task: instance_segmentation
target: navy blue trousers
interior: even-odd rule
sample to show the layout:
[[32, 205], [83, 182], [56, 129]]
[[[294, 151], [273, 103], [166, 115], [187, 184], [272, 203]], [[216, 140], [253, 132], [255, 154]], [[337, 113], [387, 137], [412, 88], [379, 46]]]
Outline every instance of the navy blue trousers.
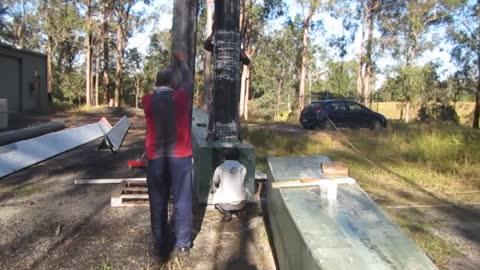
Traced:
[[180, 248], [185, 247], [191, 248], [192, 222], [192, 183], [191, 179], [192, 167], [192, 157], [179, 158], [171, 157], [164, 157], [148, 161], [147, 172], [147, 178], [150, 208], [152, 230], [156, 246], [162, 248], [168, 248], [169, 237], [168, 220], [168, 203], [171, 189], [173, 190], [174, 204], [175, 235], [176, 241], [175, 246]]

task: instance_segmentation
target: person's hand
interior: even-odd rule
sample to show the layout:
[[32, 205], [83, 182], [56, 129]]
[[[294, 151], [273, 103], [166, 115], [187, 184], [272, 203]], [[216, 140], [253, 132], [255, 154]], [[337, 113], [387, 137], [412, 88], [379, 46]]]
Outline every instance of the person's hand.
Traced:
[[183, 62], [185, 59], [185, 53], [181, 50], [175, 50], [173, 54], [175, 60], [179, 62]]
[[214, 33], [212, 32], [207, 38], [208, 41], [212, 41], [213, 39], [213, 37]]

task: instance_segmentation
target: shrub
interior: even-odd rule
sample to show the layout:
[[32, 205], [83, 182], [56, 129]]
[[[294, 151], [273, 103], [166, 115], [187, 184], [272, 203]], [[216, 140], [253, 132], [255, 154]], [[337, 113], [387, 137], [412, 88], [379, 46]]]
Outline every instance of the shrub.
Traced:
[[459, 118], [457, 114], [454, 106], [440, 103], [429, 103], [423, 105], [420, 109], [418, 113], [418, 119], [423, 122], [428, 122], [437, 121], [446, 122], [459, 123]]

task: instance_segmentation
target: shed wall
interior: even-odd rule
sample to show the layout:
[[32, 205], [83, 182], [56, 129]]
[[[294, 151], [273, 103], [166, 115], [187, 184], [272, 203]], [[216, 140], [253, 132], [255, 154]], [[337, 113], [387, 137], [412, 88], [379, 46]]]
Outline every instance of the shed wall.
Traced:
[[47, 91], [47, 82], [46, 57], [45, 55], [25, 50], [18, 50], [8, 46], [0, 45], [0, 98], [8, 98], [8, 109], [9, 113], [22, 112], [43, 112], [47, 111], [48, 102]]

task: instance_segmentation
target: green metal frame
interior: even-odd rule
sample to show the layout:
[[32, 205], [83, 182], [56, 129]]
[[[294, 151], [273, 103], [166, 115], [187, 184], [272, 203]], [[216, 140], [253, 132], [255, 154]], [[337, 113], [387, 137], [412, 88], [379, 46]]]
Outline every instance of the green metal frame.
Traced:
[[255, 183], [255, 150], [253, 146], [245, 142], [234, 144], [228, 143], [208, 142], [206, 141], [208, 121], [208, 113], [197, 109], [193, 109], [192, 132], [194, 168], [194, 196], [197, 201], [201, 203], [207, 203], [211, 187], [211, 182], [215, 168], [220, 164], [219, 154], [222, 149], [235, 147], [239, 149], [240, 153], [240, 158], [239, 162], [243, 164], [247, 170], [247, 176], [245, 180], [245, 187], [254, 195]]
[[[277, 257], [279, 265], [282, 270], [294, 269], [313, 270], [318, 269], [335, 270], [339, 269], [352, 270], [363, 269], [367, 270], [400, 269], [433, 270], [437, 268], [423, 252], [379, 208], [367, 194], [362, 190], [358, 184], [342, 185], [338, 186], [338, 195], [336, 200], [330, 200], [320, 197], [319, 187], [297, 187], [274, 189], [268, 183], [267, 188], [267, 211]], [[331, 161], [323, 155], [313, 157], [300, 157], [268, 158], [270, 170], [269, 175], [269, 181], [285, 181], [303, 178], [327, 178], [321, 174], [320, 163]]]

